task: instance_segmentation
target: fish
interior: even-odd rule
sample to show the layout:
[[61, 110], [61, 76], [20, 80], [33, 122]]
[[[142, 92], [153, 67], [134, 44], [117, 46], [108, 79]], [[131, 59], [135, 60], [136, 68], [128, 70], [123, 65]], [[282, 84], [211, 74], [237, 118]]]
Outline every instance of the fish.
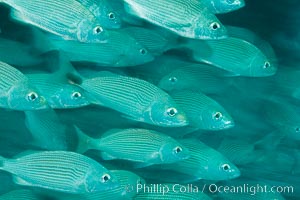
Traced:
[[34, 86], [30, 84], [28, 78], [21, 72], [15, 68], [11, 66], [6, 63], [0, 61], [0, 93], [1, 91], [0, 98], [0, 107], [15, 110], [22, 110], [20, 111], [29, 110], [34, 110], [47, 109], [48, 105], [46, 100]]
[[184, 46], [187, 48], [190, 53], [192, 60], [209, 64], [231, 72], [237, 76], [260, 77], [265, 77], [274, 75], [277, 71], [277, 67], [276, 63], [274, 64], [273, 60], [277, 60], [272, 57], [268, 57], [262, 50], [251, 43], [245, 40], [239, 38], [233, 37], [229, 37], [221, 40], [207, 40], [203, 41], [197, 40], [191, 40], [182, 46]]
[[102, 159], [107, 160], [112, 160], [119, 159], [138, 163], [134, 166], [140, 167], [144, 167], [149, 166], [154, 164], [171, 163], [177, 162], [189, 158], [189, 150], [171, 137], [163, 134], [159, 132], [145, 129], [121, 129], [111, 130], [103, 134], [100, 139], [95, 139], [90, 137], [85, 134], [77, 127], [75, 127], [79, 140], [77, 151], [81, 153], [91, 149], [101, 150], [100, 154]]
[[95, 97], [94, 103], [103, 106], [116, 110], [124, 115], [124, 117], [137, 121], [152, 124], [159, 126], [178, 127], [188, 125], [188, 120], [185, 114], [182, 110], [168, 94], [154, 85], [143, 80], [127, 76], [124, 76], [111, 73], [109, 74], [105, 73], [101, 76], [89, 79], [83, 79], [81, 84], [79, 86]]
[[189, 62], [183, 64], [183, 65], [179, 67], [175, 67], [171, 72], [166, 74], [160, 79], [157, 86], [168, 92], [184, 90], [188, 89], [191, 90], [198, 90], [206, 94], [215, 94], [223, 91], [231, 85], [233, 81], [226, 75], [231, 74], [226, 71], [207, 64], [199, 63], [187, 63]]
[[12, 8], [11, 12], [11, 16], [14, 20], [34, 26], [53, 34], [61, 37], [66, 40], [76, 40], [80, 42], [90, 42], [103, 43], [107, 41], [108, 34], [101, 24], [101, 21], [97, 20], [94, 14], [82, 4], [75, 0], [60, 1], [56, 0], [52, 1], [47, 1], [34, 0], [29, 3], [21, 0], [0, 0], [0, 3], [6, 4]]
[[284, 136], [293, 140], [299, 141], [300, 139], [300, 121], [298, 117], [297, 116], [299, 115], [296, 106], [289, 104], [288, 105], [282, 102], [283, 99], [277, 99], [273, 98], [275, 99], [266, 100], [263, 105], [262, 108], [265, 121], [272, 125], [279, 133], [280, 134], [282, 138]]
[[175, 101], [183, 110], [189, 120], [189, 126], [193, 128], [205, 130], [220, 130], [232, 128], [235, 124], [234, 121], [228, 112], [217, 102], [199, 91], [191, 91], [185, 90], [187, 91], [181, 91], [171, 92], [171, 96]]
[[111, 29], [119, 29], [121, 26], [121, 18], [118, 14], [112, 7], [109, 2], [110, 1], [104, 0], [75, 0], [77, 1], [84, 6], [90, 10], [98, 20], [99, 21], [101, 22], [101, 26], [104, 28]]
[[227, 180], [236, 178], [240, 176], [240, 170], [224, 156], [213, 148], [211, 148], [200, 141], [194, 138], [188, 138], [184, 139], [177, 140], [181, 143], [186, 146], [189, 150], [191, 155], [190, 158], [171, 164], [159, 165], [156, 169], [169, 170], [195, 177], [196, 180], [204, 179], [205, 180]]
[[[162, 198], [165, 200], [181, 199], [198, 200], [211, 200], [213, 199], [199, 189], [197, 186], [187, 185], [177, 184], [165, 183], [163, 184], [159, 184], [159, 188], [157, 188], [157, 192], [147, 192], [146, 188], [143, 188], [139, 189], [140, 191], [134, 199], [137, 200], [153, 200]], [[143, 191], [145, 190], [146, 192]]]
[[76, 193], [74, 194], [87, 193], [109, 190], [118, 186], [119, 185], [114, 175], [111, 173], [99, 163], [90, 158], [83, 155], [72, 152], [62, 151], [43, 151], [39, 152], [34, 152], [24, 153], [24, 155], [20, 155], [15, 158], [8, 159], [3, 157], [0, 158], [1, 162], [0, 169], [10, 173], [13, 175], [15, 183], [20, 185], [40, 188], [68, 193]]
[[257, 160], [262, 159], [264, 154], [264, 151], [256, 149], [256, 143], [251, 143], [248, 141], [243, 140], [239, 139], [227, 139], [225, 138], [221, 143], [217, 150], [218, 151], [228, 158], [230, 161], [236, 165], [243, 165], [250, 164], [256, 161]]
[[76, 85], [68, 83], [67, 81], [60, 78], [55, 74], [35, 73], [37, 74], [25, 74], [28, 78], [30, 83], [36, 87], [47, 100], [49, 106], [53, 109], [65, 109], [76, 108], [86, 106], [91, 104], [84, 90]]
[[164, 0], [160, 1], [150, 0], [124, 0], [125, 5], [125, 9], [128, 13], [146, 20], [147, 21], [171, 31], [176, 34], [184, 37], [196, 39], [221, 39], [227, 37], [227, 31], [224, 25], [218, 20], [216, 16], [209, 11], [205, 6], [198, 1], [194, 0], [190, 1], [172, 0]]
[[245, 1], [243, 0], [197, 0], [203, 3], [212, 13], [217, 14], [222, 14], [230, 12], [243, 8], [245, 5]]
[[110, 200], [112, 197], [116, 200], [133, 199], [136, 194], [137, 194], [136, 190], [133, 189], [136, 188], [137, 184], [145, 184], [145, 180], [132, 172], [124, 170], [110, 170], [111, 173], [115, 175], [120, 184], [120, 186], [106, 191], [90, 193], [76, 195], [72, 194], [65, 195], [61, 196], [57, 195], [57, 199], [60, 200], [78, 200], [82, 199], [89, 200]]
[[68, 148], [66, 132], [67, 126], [60, 121], [59, 117], [54, 110], [48, 109], [47, 110], [35, 111], [25, 111], [25, 124], [28, 129], [31, 133], [34, 140], [34, 145], [42, 148], [46, 150], [67, 150]]
[[176, 35], [168, 34], [168, 37], [163, 35], [158, 31], [151, 29], [144, 28], [140, 27], [126, 27], [120, 30], [123, 32], [129, 35], [135, 39], [143, 46], [153, 55], [157, 56], [161, 55], [165, 52], [173, 48], [173, 46], [176, 46], [176, 43], [178, 38]]
[[87, 62], [94, 63], [100, 66], [117, 67], [123, 67], [134, 66], [146, 63], [151, 61], [155, 58], [151, 54], [146, 48], [142, 46], [133, 38], [127, 34], [122, 33], [117, 31], [110, 31], [109, 35], [109, 41], [100, 45], [97, 43], [84, 43], [76, 41], [66, 41], [59, 39], [52, 38], [49, 42], [53, 45], [52, 49], [56, 49], [64, 52], [71, 62]]

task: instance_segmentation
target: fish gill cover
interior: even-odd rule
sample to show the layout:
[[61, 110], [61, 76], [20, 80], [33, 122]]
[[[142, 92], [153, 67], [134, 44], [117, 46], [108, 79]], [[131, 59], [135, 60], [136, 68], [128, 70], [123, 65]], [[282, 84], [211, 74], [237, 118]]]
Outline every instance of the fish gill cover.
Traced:
[[69, 0], [0, 0], [0, 199], [52, 200], [145, 199], [222, 199], [226, 200], [237, 199], [257, 200], [300, 199], [300, 103], [300, 55], [299, 2], [295, 0]]

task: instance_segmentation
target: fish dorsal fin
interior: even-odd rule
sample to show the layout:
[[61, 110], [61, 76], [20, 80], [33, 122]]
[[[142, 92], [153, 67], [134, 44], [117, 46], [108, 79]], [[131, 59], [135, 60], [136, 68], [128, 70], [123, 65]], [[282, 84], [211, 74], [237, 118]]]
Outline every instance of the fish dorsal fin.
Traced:
[[104, 160], [114, 160], [118, 159], [118, 158], [108, 153], [103, 151], [104, 152], [100, 152], [100, 157]]
[[6, 92], [15, 85], [20, 83], [24, 83], [28, 81], [28, 78], [21, 72], [17, 69], [13, 67], [6, 63], [0, 61], [0, 83], [1, 81], [0, 87], [0, 91], [2, 92]]
[[111, 129], [105, 132], [101, 135], [101, 138], [104, 138], [111, 135], [119, 132], [123, 130], [123, 129], [122, 129], [115, 128]]
[[142, 168], [148, 167], [153, 165], [153, 163], [148, 162], [150, 163], [146, 162], [137, 162], [133, 164], [133, 167], [137, 169]]
[[129, 4], [125, 2], [124, 3], [124, 8], [126, 12], [127, 13], [134, 16], [138, 16], [138, 14], [134, 7]]
[[33, 184], [28, 182], [28, 181], [25, 180], [20, 177], [19, 177], [15, 175], [13, 177], [13, 182], [19, 185], [28, 186], [32, 186]]
[[29, 20], [25, 17], [27, 16], [25, 16], [19, 11], [15, 9], [12, 9], [10, 15], [11, 18], [17, 21], [21, 21], [22, 22], [27, 21]]

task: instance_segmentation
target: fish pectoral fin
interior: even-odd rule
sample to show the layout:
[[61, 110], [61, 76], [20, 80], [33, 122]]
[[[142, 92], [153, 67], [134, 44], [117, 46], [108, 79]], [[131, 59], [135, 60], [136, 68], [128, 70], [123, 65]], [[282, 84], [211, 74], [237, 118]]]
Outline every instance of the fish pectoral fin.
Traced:
[[113, 156], [110, 154], [106, 152], [100, 152], [100, 157], [104, 160], [114, 160], [119, 159], [117, 157]]
[[153, 163], [141, 162], [136, 162], [138, 163], [134, 163], [133, 166], [134, 168], [138, 169], [139, 168], [143, 168], [153, 165]]
[[136, 117], [123, 114], [123, 115], [120, 116], [126, 119], [128, 119], [134, 121], [143, 122], [144, 121], [143, 118], [140, 118]]
[[26, 186], [32, 186], [32, 184], [21, 178], [17, 176], [13, 176], [13, 182], [16, 184]]
[[124, 8], [126, 12], [127, 13], [131, 15], [138, 16], [139, 16], [139, 14], [135, 8], [129, 4], [124, 2]]
[[23, 21], [28, 21], [26, 17], [19, 11], [14, 9], [12, 9], [10, 15], [11, 18], [15, 20], [25, 22]]

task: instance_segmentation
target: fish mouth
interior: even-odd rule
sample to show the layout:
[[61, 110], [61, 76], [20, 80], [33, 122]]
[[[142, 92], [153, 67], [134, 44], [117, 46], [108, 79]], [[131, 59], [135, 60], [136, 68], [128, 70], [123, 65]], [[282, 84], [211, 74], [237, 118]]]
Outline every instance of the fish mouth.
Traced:
[[229, 172], [230, 174], [229, 179], [233, 179], [237, 178], [241, 176], [241, 173], [239, 169], [234, 169]]
[[223, 129], [227, 129], [232, 128], [235, 126], [235, 122], [232, 120], [228, 120], [227, 122], [226, 120], [223, 126]]
[[45, 109], [50, 108], [50, 107], [45, 97], [41, 96], [40, 99], [40, 106], [36, 109]]
[[240, 0], [238, 4], [236, 5], [240, 8], [245, 7], [246, 4], [244, 0]]

